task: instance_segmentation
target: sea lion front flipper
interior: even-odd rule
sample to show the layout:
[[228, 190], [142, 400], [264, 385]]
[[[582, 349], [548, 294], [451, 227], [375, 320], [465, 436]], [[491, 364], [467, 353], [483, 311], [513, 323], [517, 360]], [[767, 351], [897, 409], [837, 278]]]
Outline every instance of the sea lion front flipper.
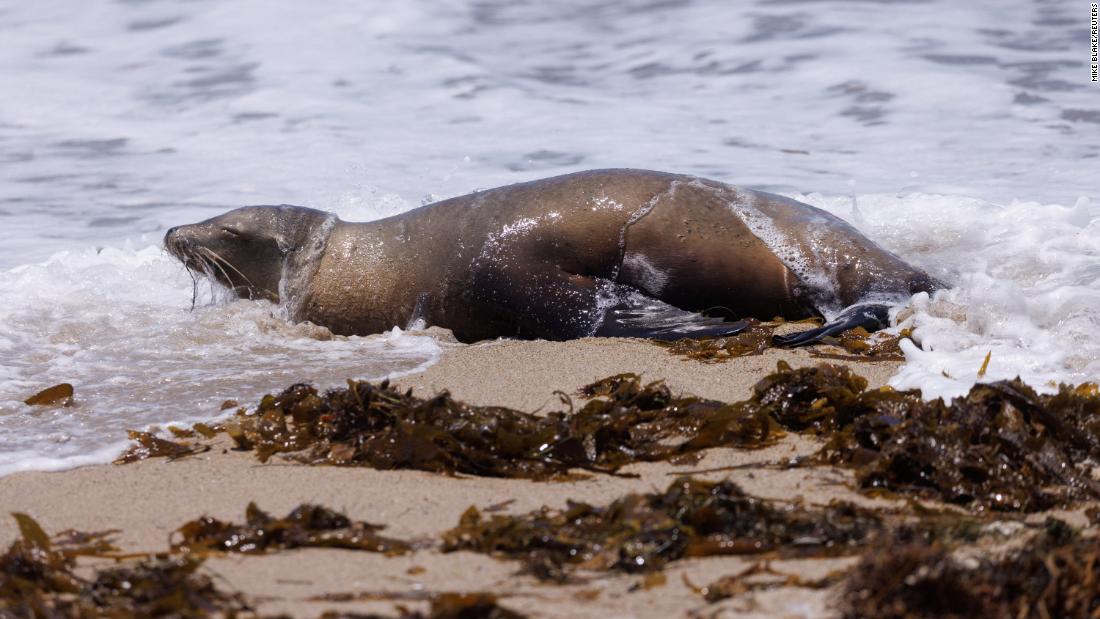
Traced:
[[633, 294], [607, 309], [603, 319], [593, 335], [599, 337], [630, 337], [669, 341], [690, 338], [732, 336], [743, 331], [750, 325], [747, 321], [727, 322], [721, 319], [683, 310], [655, 299], [638, 294]]
[[787, 335], [779, 335], [773, 336], [773, 342], [780, 346], [795, 347], [818, 343], [825, 337], [833, 336], [853, 328], [862, 327], [871, 332], [885, 328], [889, 326], [889, 306], [884, 304], [863, 304], [850, 307], [843, 312], [837, 319], [818, 328]]

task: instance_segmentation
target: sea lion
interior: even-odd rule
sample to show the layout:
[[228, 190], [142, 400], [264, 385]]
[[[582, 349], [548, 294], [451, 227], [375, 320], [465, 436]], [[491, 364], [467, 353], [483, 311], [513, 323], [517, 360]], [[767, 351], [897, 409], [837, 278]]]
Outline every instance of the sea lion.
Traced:
[[243, 296], [269, 299], [284, 304], [291, 319], [322, 324], [338, 334], [367, 334], [406, 324], [414, 318], [450, 329], [461, 342], [503, 337], [562, 339], [618, 335], [661, 339], [737, 333], [747, 324], [699, 314], [718, 310], [729, 319], [826, 316], [826, 326], [779, 339], [779, 344], [802, 345], [859, 325], [872, 330], [888, 325], [887, 310], [917, 293], [943, 287], [938, 281], [867, 239], [846, 222], [824, 211], [790, 199], [691, 176], [640, 170], [615, 169], [582, 172], [472, 193], [368, 223], [344, 222], [323, 211], [293, 206], [248, 206], [196, 224], [169, 229], [165, 247], [194, 271], [204, 272]]

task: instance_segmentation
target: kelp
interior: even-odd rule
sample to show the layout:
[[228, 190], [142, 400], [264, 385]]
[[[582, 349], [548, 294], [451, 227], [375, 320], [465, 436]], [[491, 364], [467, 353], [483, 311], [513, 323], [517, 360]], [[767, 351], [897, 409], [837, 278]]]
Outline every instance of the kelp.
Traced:
[[0, 558], [0, 610], [19, 615], [33, 615], [36, 608], [47, 610], [53, 608], [50, 597], [54, 595], [75, 593], [81, 590], [83, 583], [72, 571], [75, 564], [74, 555], [54, 548], [50, 538], [32, 518], [24, 514], [13, 514], [21, 533], [21, 538], [15, 541]]
[[[209, 450], [209, 446], [191, 442], [181, 442], [160, 438], [151, 432], [131, 431], [127, 435], [135, 443], [113, 462], [117, 464], [125, 464], [147, 459], [153, 457], [163, 457], [172, 460], [205, 452]], [[175, 436], [181, 436], [181, 432], [175, 428], [170, 428]], [[192, 432], [184, 436], [194, 436]]]
[[279, 453], [301, 462], [391, 469], [408, 468], [439, 472], [501, 477], [544, 479], [566, 475], [572, 469], [611, 473], [630, 463], [671, 459], [715, 446], [761, 447], [775, 443], [783, 434], [770, 418], [711, 400], [674, 396], [663, 382], [643, 384], [636, 374], [624, 374], [595, 383], [582, 390], [592, 398], [580, 410], [537, 415], [500, 407], [477, 407], [455, 400], [446, 391], [426, 400], [413, 396], [411, 390], [402, 393], [385, 381], [377, 385], [349, 380], [348, 387], [319, 394], [314, 387], [299, 383], [276, 395], [264, 396], [254, 414], [240, 414], [223, 425], [239, 449], [252, 450], [262, 462]]
[[767, 375], [755, 384], [750, 399], [739, 404], [744, 408], [764, 414], [773, 419], [783, 428], [792, 431], [828, 434], [848, 424], [862, 411], [856, 406], [867, 387], [867, 381], [844, 366], [823, 364], [816, 367], [792, 369], [785, 361], [779, 361], [775, 372]]
[[74, 389], [72, 385], [68, 383], [62, 383], [49, 387], [31, 396], [24, 400], [24, 404], [35, 406], [57, 405], [70, 406], [73, 404]]
[[522, 560], [526, 570], [541, 579], [566, 580], [572, 568], [634, 572], [654, 571], [680, 558], [721, 555], [774, 553], [783, 556], [818, 556], [852, 553], [882, 522], [873, 512], [840, 501], [823, 508], [809, 508], [794, 504], [780, 505], [747, 495], [732, 481], [708, 482], [685, 477], [676, 479], [663, 493], [628, 494], [603, 507], [571, 501], [564, 510], [540, 509], [522, 516], [502, 515], [483, 516], [475, 507], [468, 508], [455, 528], [443, 534], [443, 552], [468, 550]]
[[[254, 413], [242, 412], [216, 429], [205, 427], [201, 434], [226, 431], [239, 449], [252, 450], [262, 462], [279, 453], [299, 462], [388, 469], [409, 468], [453, 474], [539, 479], [562, 478], [572, 470], [612, 473], [631, 463], [657, 461], [686, 462], [711, 447], [758, 448], [775, 444], [787, 432], [813, 433], [826, 441], [824, 449], [801, 464], [835, 464], [854, 468], [859, 487], [871, 493], [896, 493], [940, 500], [978, 510], [1036, 511], [1100, 496], [1100, 485], [1078, 463], [1100, 460], [1100, 395], [1095, 385], [1061, 386], [1056, 394], [1040, 395], [1018, 380], [975, 385], [964, 398], [923, 402], [918, 392], [867, 388], [867, 381], [844, 366], [831, 365], [794, 369], [781, 360], [775, 371], [757, 382], [749, 399], [731, 404], [673, 394], [661, 381], [644, 384], [636, 374], [619, 374], [588, 385], [580, 393], [590, 399], [581, 409], [536, 415], [501, 407], [469, 406], [443, 392], [425, 400], [389, 385], [350, 381], [347, 388], [320, 393], [309, 385], [297, 384], [276, 395], [265, 396]], [[184, 443], [159, 452], [171, 456], [194, 448]]]
[[867, 331], [862, 327], [857, 327], [843, 332], [838, 336], [825, 338], [824, 343], [840, 347], [846, 351], [848, 355], [840, 355], [832, 354], [815, 347], [810, 349], [810, 355], [816, 358], [840, 359], [858, 361], [884, 361], [889, 360], [900, 361], [905, 359], [900, 347], [900, 341], [912, 336], [912, 329], [903, 329], [897, 334], [889, 334], [881, 331], [872, 333]]
[[503, 607], [499, 605], [497, 596], [486, 593], [445, 593], [433, 597], [429, 611], [425, 616], [414, 613], [410, 619], [422, 617], [428, 619], [524, 619], [524, 615]]
[[109, 532], [85, 534], [68, 531], [51, 540], [33, 519], [23, 514], [15, 514], [21, 535], [0, 558], [0, 617], [56, 617], [70, 619], [109, 617], [123, 619], [162, 616], [191, 618], [251, 616], [250, 609], [239, 594], [220, 591], [208, 576], [198, 572], [201, 562], [192, 557], [157, 558], [99, 570], [90, 579], [77, 576], [75, 558], [84, 555], [101, 556], [114, 549], [108, 541]]
[[496, 595], [482, 592], [462, 593], [446, 592], [440, 593], [418, 592], [414, 595], [398, 596], [379, 594], [371, 594], [343, 599], [338, 601], [347, 601], [351, 599], [426, 599], [430, 601], [430, 609], [425, 613], [400, 607], [398, 616], [331, 611], [321, 614], [321, 619], [524, 619], [526, 616], [501, 606]]
[[178, 556], [153, 558], [132, 564], [98, 571], [94, 580], [86, 585], [80, 597], [82, 609], [95, 608], [91, 616], [129, 617], [140, 618], [161, 616], [206, 618], [211, 616], [234, 617], [255, 615], [240, 592], [224, 592], [217, 587], [211, 577], [199, 571], [202, 561], [193, 557]]
[[[783, 321], [762, 322], [749, 319], [749, 328], [734, 336], [702, 338], [686, 338], [669, 342], [653, 341], [655, 345], [665, 348], [672, 354], [704, 363], [721, 363], [735, 358], [760, 355], [774, 346], [772, 339], [778, 327], [787, 324]], [[838, 336], [824, 338], [821, 343], [841, 348], [846, 354], [832, 353], [818, 345], [809, 350], [810, 355], [816, 358], [864, 361], [904, 360], [900, 347], [900, 340], [911, 336], [911, 329], [905, 329], [896, 335], [883, 332], [870, 333], [861, 327], [845, 331]]]
[[[902, 541], [906, 544], [934, 545], [938, 547], [951, 548], [973, 545], [983, 538], [990, 537], [996, 539], [1004, 534], [1002, 529], [988, 526], [993, 522], [986, 516], [977, 516], [953, 509], [931, 509], [914, 502], [904, 508], [896, 507], [878, 509], [874, 512], [881, 520], [881, 527], [873, 531], [859, 551], [863, 558], [885, 551], [881, 547]], [[789, 587], [808, 589], [827, 589], [845, 581], [851, 571], [851, 567], [842, 567], [815, 578], [808, 578], [797, 573], [773, 569], [770, 558], [756, 562], [736, 573], [720, 577], [704, 586], [698, 586], [684, 575], [684, 584], [711, 603], [745, 594]], [[1047, 523], [1046, 530], [1058, 528]], [[1021, 528], [1035, 527], [1021, 523]]]
[[284, 518], [274, 518], [251, 503], [246, 507], [245, 523], [239, 525], [225, 522], [206, 516], [190, 521], [177, 529], [172, 546], [173, 551], [185, 551], [193, 553], [228, 552], [255, 554], [290, 548], [311, 547], [339, 548], [383, 553], [390, 555], [404, 554], [412, 548], [408, 542], [385, 537], [377, 533], [385, 526], [361, 522], [353, 522], [345, 515], [321, 506], [303, 504], [293, 510]]
[[752, 592], [765, 591], [783, 587], [795, 587], [811, 589], [823, 589], [834, 585], [842, 580], [844, 573], [841, 569], [816, 579], [809, 579], [796, 574], [775, 570], [769, 562], [757, 562], [735, 574], [722, 577], [702, 587], [696, 586], [684, 576], [684, 583], [709, 602], [715, 602]]
[[885, 619], [914, 619], [988, 617], [1087, 619], [1096, 618], [1100, 603], [1100, 542], [1094, 537], [1080, 537], [1059, 521], [1048, 521], [1049, 525], [1036, 539], [1019, 548], [997, 556], [957, 558], [943, 544], [888, 536], [875, 551], [868, 552], [848, 575], [842, 586], [841, 609], [845, 618], [879, 617]]
[[[66, 530], [50, 538], [34, 519], [24, 514], [13, 514], [22, 534], [0, 558], [0, 617], [80, 619], [102, 618], [141, 619], [149, 617], [197, 618], [220, 617], [258, 617], [242, 593], [222, 591], [201, 569], [204, 554], [217, 550], [251, 553], [298, 547], [332, 547], [400, 554], [411, 548], [408, 544], [376, 535], [379, 526], [350, 520], [343, 515], [322, 507], [302, 505], [283, 519], [273, 519], [250, 504], [246, 525], [230, 525], [206, 518], [186, 523], [179, 531], [171, 553], [96, 569], [87, 577], [77, 574], [76, 558], [83, 556], [119, 558], [109, 538], [117, 531], [88, 533]], [[350, 601], [361, 599], [424, 601], [431, 603], [427, 612], [409, 610], [399, 606], [396, 619], [521, 619], [525, 616], [499, 605], [497, 595], [481, 592], [462, 593], [414, 591], [408, 595], [379, 593], [354, 596], [323, 596], [315, 600]], [[332, 611], [322, 617], [394, 619], [387, 615], [344, 613]]]
[[671, 341], [652, 340], [654, 344], [667, 349], [671, 354], [706, 363], [720, 363], [734, 358], [761, 355], [764, 351], [772, 347], [772, 337], [778, 323], [764, 323], [750, 318], [748, 328], [737, 335], [712, 338], [687, 338]]
[[900, 493], [932, 498], [980, 510], [1039, 511], [1078, 500], [1100, 498], [1100, 486], [1077, 463], [1100, 458], [1100, 397], [1093, 386], [1061, 387], [1055, 395], [1040, 395], [1018, 379], [975, 385], [967, 395], [945, 403], [940, 399], [924, 403], [917, 392], [899, 392], [886, 387], [867, 391], [865, 380], [843, 367], [825, 365], [814, 368], [792, 369], [782, 361], [776, 371], [756, 384], [752, 398], [742, 406], [771, 415], [786, 430], [818, 432], [828, 441], [815, 460], [854, 467], [859, 486], [867, 491]]
[[1100, 498], [1100, 487], [1079, 464], [1100, 457], [1100, 398], [1082, 396], [1064, 385], [1056, 395], [1039, 395], [1018, 379], [974, 386], [967, 395], [946, 405], [940, 399], [906, 408], [897, 401], [870, 396], [864, 399], [871, 409], [852, 424], [851, 431], [838, 435], [829, 447], [831, 459], [841, 462], [860, 462], [868, 449], [878, 455], [858, 468], [858, 479], [863, 488], [932, 495], [945, 501], [974, 508], [1004, 511], [1039, 511], [1079, 500]]

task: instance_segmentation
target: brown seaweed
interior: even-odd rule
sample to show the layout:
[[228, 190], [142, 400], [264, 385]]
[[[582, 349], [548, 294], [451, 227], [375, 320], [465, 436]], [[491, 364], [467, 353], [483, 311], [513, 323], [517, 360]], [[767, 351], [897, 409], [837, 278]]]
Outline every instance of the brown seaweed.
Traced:
[[429, 611], [426, 615], [413, 614], [414, 618], [435, 619], [523, 619], [524, 615], [500, 606], [496, 595], [485, 593], [444, 593], [433, 597]]
[[166, 428], [176, 439], [190, 438], [194, 438], [196, 433], [194, 429], [189, 429], [174, 425], [171, 425]]
[[760, 411], [773, 419], [784, 429], [801, 432], [810, 431], [822, 434], [829, 433], [848, 424], [854, 416], [862, 412], [856, 406], [867, 385], [867, 381], [844, 366], [824, 364], [811, 368], [792, 369], [785, 361], [778, 361], [776, 371], [766, 376], [755, 384], [751, 398], [740, 405], [744, 407]]
[[18, 615], [31, 614], [35, 608], [50, 609], [53, 605], [49, 598], [53, 595], [80, 592], [83, 583], [72, 571], [76, 561], [71, 554], [55, 549], [49, 537], [32, 518], [24, 514], [13, 514], [19, 527], [21, 535], [0, 558], [0, 612], [5, 611]]
[[759, 381], [746, 407], [765, 411], [786, 429], [822, 433], [828, 440], [818, 459], [855, 468], [859, 487], [869, 491], [883, 491], [935, 498], [967, 507], [1003, 511], [1038, 511], [1078, 500], [1100, 498], [1100, 487], [1078, 463], [1100, 458], [1100, 396], [1088, 385], [1076, 387], [1061, 386], [1055, 395], [1040, 395], [1019, 380], [975, 385], [966, 396], [950, 401], [922, 401], [918, 392], [900, 392], [887, 388], [867, 390], [865, 380], [843, 367], [825, 365], [794, 370], [781, 361], [776, 372]]
[[720, 363], [734, 358], [760, 355], [766, 350], [772, 347], [772, 337], [778, 323], [762, 323], [754, 319], [750, 319], [748, 328], [737, 335], [713, 338], [685, 338], [668, 342], [653, 340], [654, 344], [666, 348], [671, 354], [706, 363]]
[[233, 617], [249, 614], [249, 608], [240, 594], [223, 592], [216, 588], [210, 578], [197, 571], [202, 562], [192, 557], [158, 558], [123, 566], [100, 569], [89, 579], [77, 575], [75, 557], [87, 555], [99, 556], [113, 548], [106, 539], [109, 532], [88, 534], [65, 532], [51, 540], [33, 519], [23, 514], [15, 514], [21, 535], [0, 558], [0, 617], [59, 617], [70, 619], [109, 617], [123, 619], [168, 616], [180, 618]]
[[192, 426], [192, 429], [195, 433], [199, 434], [205, 438], [210, 439], [214, 438], [220, 432], [224, 431], [224, 428], [220, 424], [211, 425], [204, 423], [197, 423]]
[[765, 591], [782, 587], [796, 587], [814, 589], [823, 589], [834, 585], [842, 579], [844, 572], [839, 570], [817, 579], [806, 579], [797, 574], [781, 572], [772, 568], [769, 562], [757, 562], [735, 574], [722, 577], [702, 587], [695, 586], [684, 576], [684, 583], [709, 602], [715, 602], [752, 592]]
[[158, 616], [207, 618], [213, 616], [234, 617], [242, 615], [255, 616], [241, 593], [221, 591], [209, 576], [199, 571], [202, 561], [193, 557], [183, 556], [151, 559], [98, 571], [94, 580], [86, 585], [80, 595], [80, 603], [85, 616], [98, 616], [145, 618]]
[[[671, 354], [706, 363], [721, 363], [740, 357], [761, 355], [764, 351], [775, 347], [772, 338], [779, 326], [784, 325], [784, 321], [762, 322], [749, 319], [750, 327], [735, 336], [699, 338], [686, 338], [670, 342], [654, 341], [656, 345], [666, 348]], [[900, 340], [911, 336], [911, 329], [905, 329], [896, 335], [882, 332], [870, 333], [861, 327], [845, 331], [838, 336], [824, 338], [822, 344], [842, 348], [846, 354], [829, 353], [827, 348], [816, 346], [809, 348], [810, 355], [817, 358], [861, 361], [904, 360], [900, 347]]]
[[1095, 538], [1079, 537], [1058, 521], [1051, 521], [1047, 529], [1029, 544], [998, 556], [973, 558], [963, 561], [956, 558], [942, 544], [890, 536], [874, 551], [868, 552], [849, 574], [842, 587], [841, 605], [844, 617], [853, 619], [873, 616], [886, 619], [914, 619], [988, 617], [1094, 619], [1100, 607], [1100, 542]]
[[[883, 540], [903, 540], [908, 544], [918, 543], [940, 547], [956, 547], [974, 543], [986, 535], [998, 535], [997, 529], [989, 529], [990, 518], [981, 516], [973, 516], [957, 510], [945, 509], [931, 509], [913, 502], [906, 508], [889, 508], [876, 510], [875, 514], [881, 519], [882, 527], [872, 532], [873, 536], [866, 540], [860, 552], [866, 557], [882, 551]], [[847, 578], [851, 568], [839, 568], [817, 578], [807, 578], [795, 573], [774, 570], [769, 559], [757, 562], [739, 572], [719, 578], [704, 586], [697, 586], [684, 576], [684, 583], [711, 603], [748, 593], [772, 590], [777, 588], [792, 587], [808, 589], [822, 589], [834, 586]]]
[[55, 405], [60, 404], [64, 406], [71, 406], [73, 403], [74, 389], [72, 385], [68, 383], [62, 383], [47, 388], [24, 400], [24, 403], [28, 405]]
[[446, 391], [426, 400], [397, 390], [386, 382], [376, 385], [351, 380], [345, 389], [333, 389], [322, 395], [309, 385], [294, 385], [276, 396], [265, 396], [254, 414], [241, 414], [226, 423], [224, 428], [239, 449], [253, 450], [262, 461], [282, 452], [301, 462], [390, 469], [411, 468], [438, 472], [543, 479], [564, 475], [573, 468], [610, 473], [632, 462], [666, 460], [716, 446], [759, 447], [775, 443], [783, 434], [767, 415], [694, 397], [675, 397], [661, 381], [642, 385], [637, 375], [625, 374], [590, 385], [584, 392], [595, 397], [576, 412], [554, 412], [541, 416], [500, 407], [476, 407], [454, 400]]
[[486, 518], [473, 506], [464, 513], [457, 527], [443, 534], [443, 551], [469, 550], [522, 560], [526, 570], [543, 579], [566, 580], [572, 568], [644, 572], [661, 569], [666, 563], [686, 557], [740, 554], [778, 553], [784, 556], [818, 556], [850, 553], [881, 526], [881, 520], [871, 512], [841, 501], [823, 508], [808, 508], [797, 505], [779, 505], [747, 495], [731, 481], [711, 482], [682, 478], [675, 480], [664, 493], [629, 494], [602, 508], [574, 501], [562, 510], [541, 509], [522, 516], [496, 515]]
[[524, 619], [526, 616], [499, 605], [498, 597], [492, 593], [476, 592], [466, 593], [444, 592], [440, 593], [419, 591], [408, 594], [391, 594], [371, 593], [362, 595], [340, 596], [325, 596], [321, 598], [336, 601], [371, 599], [429, 600], [430, 604], [429, 610], [425, 613], [398, 607], [400, 615], [395, 616], [349, 612], [329, 611], [321, 615], [321, 619]]
[[[114, 461], [115, 464], [125, 464], [143, 460], [153, 457], [165, 457], [172, 460], [205, 452], [209, 450], [209, 446], [196, 443], [182, 442], [159, 438], [154, 433], [139, 431], [129, 431], [129, 438], [136, 443]], [[180, 436], [181, 432], [174, 430], [173, 434]]]
[[250, 554], [262, 553], [280, 549], [307, 547], [340, 548], [384, 553], [388, 555], [403, 554], [411, 549], [410, 543], [378, 535], [383, 526], [362, 522], [353, 522], [344, 515], [321, 506], [304, 504], [294, 509], [284, 518], [273, 518], [251, 502], [246, 509], [245, 523], [240, 525], [223, 522], [207, 516], [186, 523], [175, 532], [178, 537], [172, 544], [173, 551], [204, 552], [236, 552]]
[[809, 351], [811, 356], [818, 358], [826, 358], [859, 361], [884, 361], [889, 360], [900, 361], [905, 359], [900, 347], [900, 341], [912, 335], [912, 329], [903, 329], [897, 334], [888, 334], [882, 331], [870, 333], [862, 327], [857, 327], [843, 332], [838, 336], [825, 338], [822, 342], [843, 348], [849, 355], [837, 355], [826, 352], [817, 347], [812, 347]]
[[[817, 456], [799, 462], [837, 464], [853, 468], [860, 488], [873, 493], [895, 493], [935, 499], [980, 510], [1035, 511], [1100, 497], [1100, 483], [1092, 479], [1082, 463], [1100, 460], [1100, 393], [1095, 385], [1062, 386], [1056, 394], [1042, 396], [1018, 380], [975, 385], [964, 398], [923, 402], [918, 392], [900, 392], [889, 388], [867, 389], [867, 381], [844, 366], [827, 365], [795, 369], [780, 360], [775, 371], [757, 382], [749, 399], [731, 404], [673, 394], [661, 381], [644, 384], [636, 374], [621, 374], [595, 382], [580, 391], [589, 400], [580, 410], [536, 415], [499, 407], [476, 407], [454, 400], [446, 391], [424, 400], [389, 385], [350, 381], [348, 387], [319, 394], [311, 385], [294, 385], [278, 395], [265, 395], [255, 413], [240, 412], [223, 426], [195, 430], [206, 436], [218, 430], [228, 433], [239, 449], [253, 450], [262, 462], [278, 453], [300, 462], [389, 469], [408, 468], [439, 472], [538, 479], [561, 478], [573, 469], [612, 473], [631, 463], [653, 461], [690, 462], [711, 447], [757, 448], [775, 444], [788, 431], [817, 434], [827, 442]], [[162, 450], [169, 456], [187, 447]]]

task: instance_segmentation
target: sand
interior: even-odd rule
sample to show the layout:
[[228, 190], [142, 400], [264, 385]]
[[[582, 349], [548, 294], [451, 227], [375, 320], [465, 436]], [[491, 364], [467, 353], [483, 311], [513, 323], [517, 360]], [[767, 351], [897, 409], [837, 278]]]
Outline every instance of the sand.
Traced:
[[[503, 511], [517, 514], [545, 505], [559, 508], [568, 498], [604, 504], [627, 492], [663, 490], [676, 474], [739, 464], [768, 464], [816, 449], [810, 439], [790, 437], [777, 446], [758, 451], [714, 449], [694, 465], [650, 464], [629, 467], [638, 478], [598, 476], [570, 483], [446, 476], [421, 472], [319, 467], [282, 463], [259, 464], [251, 455], [217, 449], [195, 457], [172, 462], [156, 459], [123, 466], [93, 466], [57, 473], [20, 473], [0, 479], [0, 512], [28, 512], [48, 531], [120, 529], [116, 542], [126, 552], [165, 550], [173, 529], [202, 514], [239, 522], [249, 501], [278, 516], [306, 501], [341, 510], [353, 519], [386, 524], [389, 536], [430, 540], [455, 525], [467, 506], [485, 507], [511, 501]], [[639, 588], [642, 577], [627, 575], [599, 576], [583, 584], [547, 585], [517, 574], [518, 563], [466, 552], [445, 554], [427, 548], [399, 558], [354, 551], [300, 549], [263, 556], [233, 556], [208, 560], [205, 569], [219, 576], [222, 588], [244, 591], [263, 613], [288, 613], [297, 617], [315, 617], [330, 609], [394, 612], [394, 601], [339, 603], [310, 600], [317, 595], [367, 592], [488, 591], [504, 596], [502, 604], [535, 617], [678, 617], [694, 612], [723, 617], [794, 617], [830, 615], [830, 592], [788, 587], [748, 595], [710, 605], [684, 581], [701, 585], [751, 566], [752, 558], [724, 557], [677, 561], [665, 569], [667, 583], [649, 589]], [[805, 351], [768, 350], [765, 354], [713, 365], [681, 359], [646, 341], [590, 339], [563, 343], [505, 341], [449, 348], [440, 362], [425, 371], [395, 381], [425, 396], [446, 388], [456, 397], [476, 404], [494, 404], [529, 410], [555, 410], [561, 406], [555, 391], [570, 393], [598, 378], [630, 370], [652, 380], [663, 379], [674, 391], [728, 401], [746, 399], [752, 386], [782, 358], [796, 367], [820, 363]], [[800, 497], [809, 503], [825, 503], [834, 498], [869, 502], [849, 489], [847, 472], [829, 469], [776, 470], [750, 467], [698, 475], [707, 479], [731, 478], [752, 495], [785, 499]], [[773, 561], [772, 568], [816, 578], [850, 563], [852, 559]], [[876, 386], [885, 383], [897, 367], [896, 362], [859, 362], [854, 369]], [[12, 519], [1, 518], [0, 543], [5, 548], [17, 534]]]

